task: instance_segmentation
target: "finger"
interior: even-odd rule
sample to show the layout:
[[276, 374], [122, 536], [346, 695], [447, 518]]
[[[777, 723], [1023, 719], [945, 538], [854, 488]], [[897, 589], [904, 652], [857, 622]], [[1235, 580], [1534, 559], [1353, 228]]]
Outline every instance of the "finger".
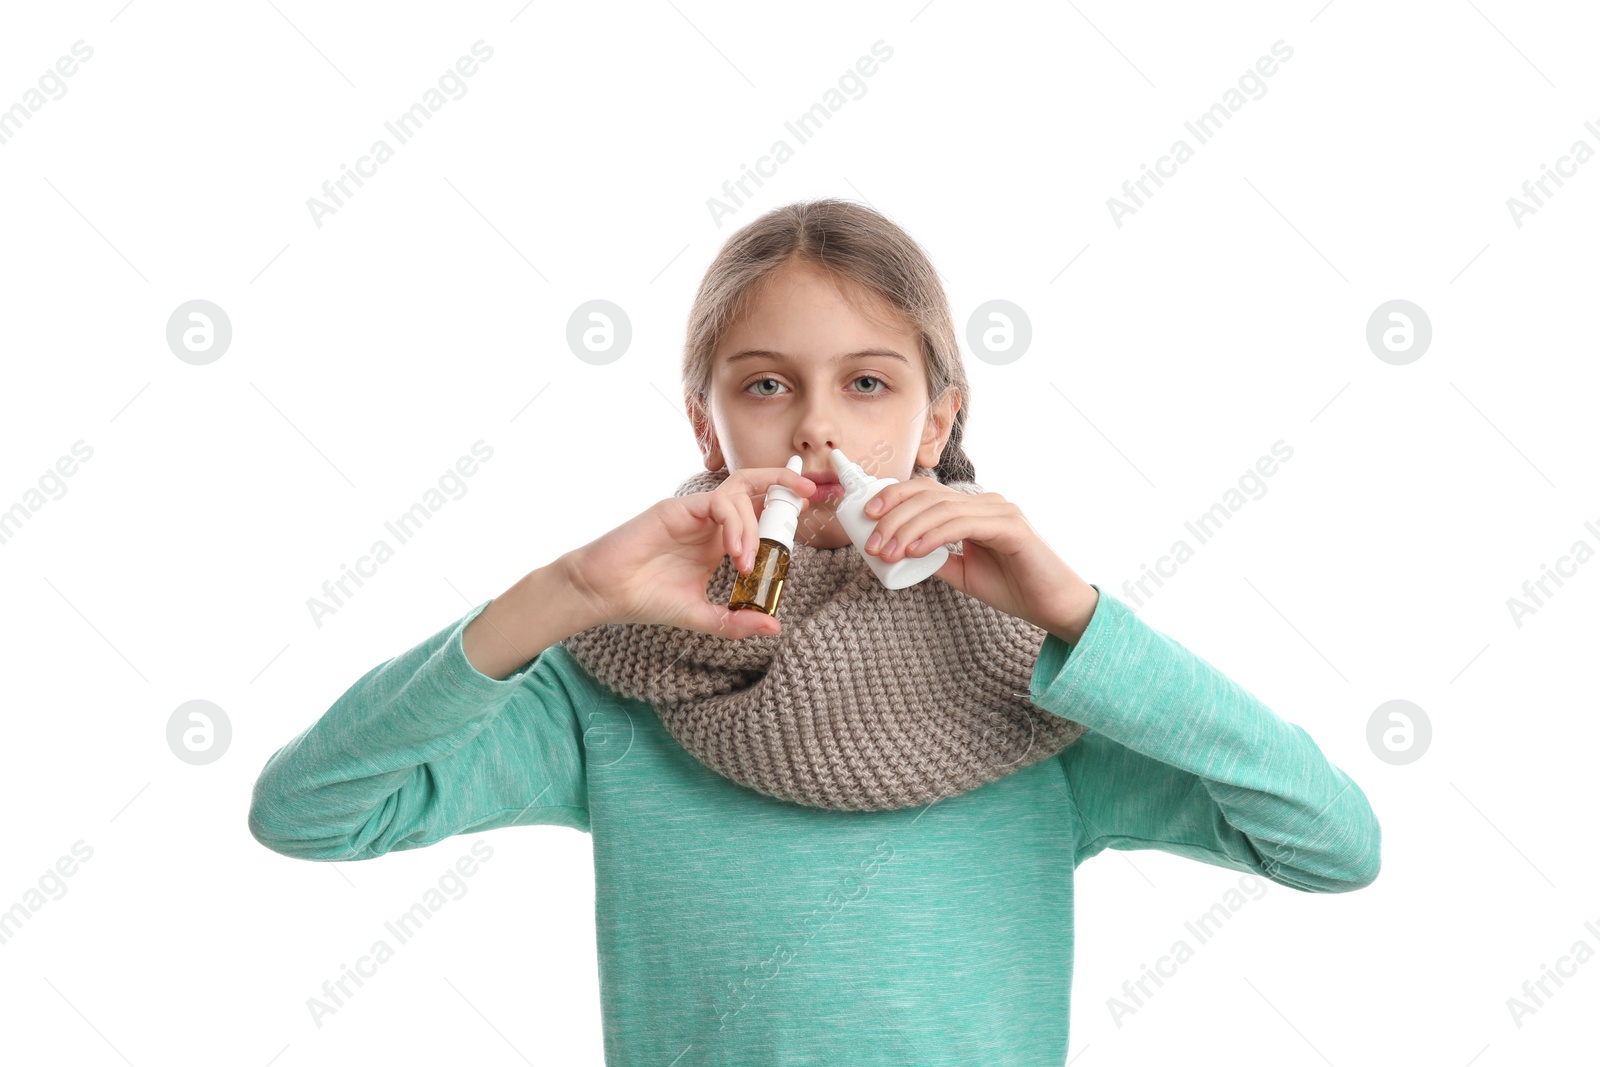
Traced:
[[817, 490], [817, 483], [782, 466], [776, 467], [746, 467], [732, 472], [719, 489], [732, 484], [737, 490], [753, 496], [758, 495], [764, 498], [767, 489], [774, 484], [781, 484], [794, 491], [803, 498], [809, 498]]
[[908, 533], [905, 545], [898, 545], [878, 553], [886, 561], [908, 556], [924, 557], [940, 545], [959, 540], [970, 539], [1000, 549], [1009, 528], [1008, 521], [1004, 515], [976, 515], [965, 513], [951, 517], [948, 521], [932, 525], [925, 529]]
[[944, 493], [931, 493], [926, 490], [905, 495], [879, 519], [866, 543], [867, 551], [879, 555], [892, 544], [902, 546], [910, 540], [905, 531], [922, 516], [932, 510], [941, 507], [948, 509], [963, 507], [968, 497], [948, 490]]
[[722, 542], [726, 553], [737, 561], [743, 547], [742, 540], [743, 524], [733, 500], [729, 496], [712, 493], [712, 500], [710, 504], [710, 517], [720, 525]]
[[873, 496], [863, 507], [863, 513], [869, 518], [878, 518], [892, 510], [900, 498], [900, 494], [895, 492], [896, 486], [904, 483], [896, 483], [885, 487]]
[[948, 489], [934, 479], [918, 477], [905, 481], [896, 482], [884, 487], [868, 501], [864, 508], [864, 513], [870, 518], [878, 518], [890, 511], [907, 499], [927, 491], [943, 491]]
[[768, 487], [775, 482], [781, 484], [794, 491], [803, 498], [807, 498], [816, 492], [818, 487], [816, 482], [808, 477], [797, 473], [785, 467], [767, 468], [773, 473], [773, 477], [767, 482]]
[[[736, 493], [733, 497], [734, 507], [742, 516], [741, 554], [730, 554], [739, 573], [749, 573], [753, 568], [757, 551], [760, 547], [761, 537], [758, 515], [764, 511], [764, 498]], [[799, 514], [803, 514], [810, 502], [802, 497], [800, 501]]]
[[[763, 513], [765, 505], [765, 494], [760, 495], [752, 495], [748, 498], [752, 503], [755, 514], [758, 516]], [[799, 499], [799, 510], [803, 513], [810, 504], [810, 499], [802, 495]]]
[[697, 606], [689, 625], [693, 628], [735, 640], [753, 636], [770, 636], [781, 632], [781, 627], [775, 618], [761, 611], [748, 609], [732, 609], [706, 601]]
[[740, 554], [734, 556], [735, 568], [741, 573], [746, 573], [753, 567], [756, 549], [760, 541], [759, 529], [752, 497], [744, 494], [734, 494], [733, 507], [738, 516], [737, 520], [741, 533], [738, 539], [741, 549]]
[[796, 492], [800, 497], [799, 511], [803, 513], [817, 487], [815, 482], [785, 467], [755, 467], [736, 470], [717, 487], [716, 494], [732, 499], [735, 510], [740, 514], [740, 533], [734, 540], [738, 550], [730, 549], [729, 554], [738, 573], [747, 573], [753, 567], [760, 540], [758, 516], [764, 511], [766, 491], [774, 484], [782, 484]]
[[935, 546], [967, 537], [981, 540], [998, 536], [1005, 531], [1011, 505], [986, 503], [974, 498], [941, 500], [917, 512], [898, 524], [896, 530], [886, 533], [876, 552], [884, 560], [897, 559], [908, 555], [923, 556], [934, 550]]
[[[762, 526], [757, 516], [766, 511], [766, 493], [759, 497], [754, 494], [733, 493], [734, 504], [744, 516], [744, 565], [740, 566], [738, 558], [734, 558], [734, 566], [739, 566], [739, 573], [745, 573], [755, 566], [755, 550], [762, 546]], [[797, 514], [803, 515], [812, 502], [802, 496]], [[794, 470], [782, 467], [783, 474], [794, 474]], [[810, 478], [805, 478], [805, 482], [810, 482]]]

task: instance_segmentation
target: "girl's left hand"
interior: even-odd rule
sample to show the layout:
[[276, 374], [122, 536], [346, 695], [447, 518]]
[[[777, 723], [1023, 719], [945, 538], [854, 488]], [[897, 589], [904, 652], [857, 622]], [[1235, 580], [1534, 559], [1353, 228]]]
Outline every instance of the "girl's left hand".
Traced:
[[1080, 578], [1041, 538], [1016, 505], [994, 491], [975, 495], [949, 488], [931, 477], [917, 477], [887, 485], [867, 504], [866, 517], [878, 520], [866, 550], [887, 562], [924, 556], [946, 542], [963, 541], [963, 553], [952, 553], [935, 575], [963, 593], [1061, 636], [1080, 636], [1099, 598], [1093, 587]]

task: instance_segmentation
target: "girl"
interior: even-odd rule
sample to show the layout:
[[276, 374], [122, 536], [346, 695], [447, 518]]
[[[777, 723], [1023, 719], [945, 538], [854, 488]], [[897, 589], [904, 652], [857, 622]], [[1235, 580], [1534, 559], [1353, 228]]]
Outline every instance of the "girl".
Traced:
[[[1294, 724], [1074, 571], [1043, 542], [1014, 502], [980, 488], [961, 444], [969, 397], [948, 305], [928, 257], [898, 226], [863, 206], [829, 200], [780, 207], [733, 235], [706, 273], [689, 318], [684, 392], [705, 468], [631, 521], [529, 573], [504, 593], [358, 679], [315, 723], [272, 756], [255, 785], [248, 826], [261, 844], [288, 856], [327, 861], [365, 859], [507, 825], [560, 824], [592, 833], [605, 1062], [617, 1065], [904, 1064], [1062, 1065], [1067, 1055], [1076, 866], [1102, 850], [1156, 848], [1309, 892], [1343, 892], [1371, 884], [1379, 870], [1380, 828], [1362, 791]], [[948, 544], [955, 550], [937, 574], [906, 590], [884, 590], [832, 514], [839, 492], [828, 457], [833, 449], [897, 482], [878, 494], [873, 552], [890, 561]], [[765, 491], [778, 482], [805, 499], [778, 616], [725, 608], [734, 576], [751, 568]]]

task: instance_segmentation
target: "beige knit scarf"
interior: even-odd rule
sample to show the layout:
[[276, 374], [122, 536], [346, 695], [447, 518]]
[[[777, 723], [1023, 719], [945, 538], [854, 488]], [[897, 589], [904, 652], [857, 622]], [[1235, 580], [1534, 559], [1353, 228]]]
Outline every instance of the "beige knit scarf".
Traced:
[[[853, 545], [834, 549], [813, 548], [796, 540], [777, 614], [782, 632], [737, 639], [680, 627], [649, 624], [601, 624], [568, 637], [564, 646], [579, 664], [612, 691], [650, 703], [673, 738], [709, 769], [761, 793], [807, 806], [854, 811], [905, 808], [966, 792], [1058, 753], [1087, 728], [1031, 704], [1029, 683], [1046, 631], [957, 590], [936, 575], [902, 591], [885, 589]], [[706, 590], [713, 603], [727, 605], [735, 575], [733, 560], [725, 555]], [[726, 467], [696, 474], [678, 487], [675, 497], [715, 489], [730, 474]], [[984, 492], [971, 481], [946, 483], [962, 493]], [[918, 464], [912, 476], [937, 476]]]

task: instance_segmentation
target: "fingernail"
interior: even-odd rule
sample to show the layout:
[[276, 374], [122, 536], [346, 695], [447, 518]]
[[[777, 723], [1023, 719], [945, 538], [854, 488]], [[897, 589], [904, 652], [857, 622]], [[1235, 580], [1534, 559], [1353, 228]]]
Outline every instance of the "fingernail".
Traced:
[[869, 502], [865, 509], [866, 514], [875, 516], [882, 512], [882, 502], [878, 500], [874, 500]]
[[868, 552], [875, 551], [881, 540], [881, 534], [875, 530], [870, 536], [864, 547]]
[[897, 542], [896, 539], [891, 538], [879, 554], [882, 556], [886, 556], [890, 554], [895, 550]]

